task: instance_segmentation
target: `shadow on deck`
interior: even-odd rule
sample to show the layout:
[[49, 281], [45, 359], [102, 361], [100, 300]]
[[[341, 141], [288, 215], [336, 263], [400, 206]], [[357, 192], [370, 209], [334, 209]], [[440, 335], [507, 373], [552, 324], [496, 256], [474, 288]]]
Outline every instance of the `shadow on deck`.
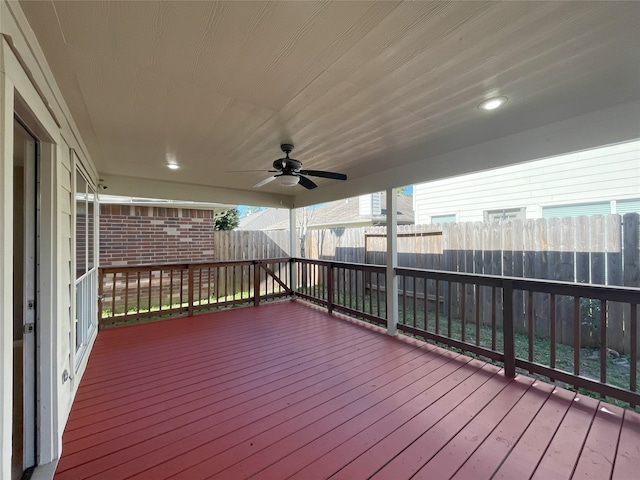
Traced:
[[296, 478], [388, 478], [559, 479], [578, 478], [636, 479], [640, 454], [640, 415], [524, 376], [506, 379], [498, 367], [403, 336], [389, 338], [382, 329], [327, 312], [299, 300], [262, 305], [103, 331], [98, 336], [66, 426], [56, 479], [179, 478], [183, 479]]

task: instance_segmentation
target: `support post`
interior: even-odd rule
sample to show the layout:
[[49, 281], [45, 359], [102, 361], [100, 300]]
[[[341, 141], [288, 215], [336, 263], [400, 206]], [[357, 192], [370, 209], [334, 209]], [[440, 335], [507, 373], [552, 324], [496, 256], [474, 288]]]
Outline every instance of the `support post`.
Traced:
[[389, 336], [396, 336], [398, 332], [397, 328], [398, 318], [398, 279], [396, 274], [397, 262], [397, 202], [396, 193], [394, 188], [388, 188], [386, 191], [386, 219], [387, 223], [386, 230], [387, 245], [386, 264], [386, 298], [387, 332]]
[[[296, 259], [298, 250], [297, 247], [296, 212], [294, 208], [289, 209], [289, 256]], [[292, 291], [292, 297], [294, 297], [297, 292], [298, 285], [297, 284], [297, 266], [296, 262], [290, 262], [290, 287]]]
[[513, 291], [513, 281], [505, 278], [503, 285], [503, 325], [504, 343], [503, 347], [505, 376], [512, 378], [515, 377], [515, 349], [514, 326]]

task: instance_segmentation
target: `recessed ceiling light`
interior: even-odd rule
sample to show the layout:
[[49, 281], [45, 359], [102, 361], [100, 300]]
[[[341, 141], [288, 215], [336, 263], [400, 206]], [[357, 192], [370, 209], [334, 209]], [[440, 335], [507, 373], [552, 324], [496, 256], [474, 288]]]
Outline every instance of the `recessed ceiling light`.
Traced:
[[170, 169], [172, 170], [176, 170], [180, 168], [179, 165], [173, 163], [169, 163], [165, 165]]
[[482, 102], [479, 106], [480, 109], [490, 111], [488, 110], [493, 110], [499, 108], [507, 102], [507, 97], [502, 96], [498, 97], [494, 97], [486, 100]]

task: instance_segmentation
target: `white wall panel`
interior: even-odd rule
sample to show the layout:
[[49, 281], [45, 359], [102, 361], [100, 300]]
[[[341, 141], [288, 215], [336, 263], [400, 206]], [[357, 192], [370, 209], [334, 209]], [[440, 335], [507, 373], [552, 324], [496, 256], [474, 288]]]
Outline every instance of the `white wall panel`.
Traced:
[[477, 173], [415, 185], [416, 223], [430, 223], [431, 216], [458, 213], [458, 221], [482, 221], [484, 210], [525, 207], [527, 218], [539, 217], [543, 206], [640, 198], [640, 140], [623, 144], [600, 148]]

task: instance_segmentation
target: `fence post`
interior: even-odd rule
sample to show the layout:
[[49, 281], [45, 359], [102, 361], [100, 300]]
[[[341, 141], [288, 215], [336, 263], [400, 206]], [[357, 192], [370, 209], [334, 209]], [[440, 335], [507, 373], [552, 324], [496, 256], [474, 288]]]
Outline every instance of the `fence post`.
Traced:
[[260, 261], [254, 261], [253, 266], [254, 264], [254, 277], [253, 281], [254, 285], [254, 306], [258, 306], [260, 302]]
[[103, 310], [102, 305], [104, 284], [103, 275], [104, 273], [102, 268], [98, 268], [98, 296], [97, 300], [98, 310], [98, 331], [102, 331], [102, 320]]
[[513, 281], [506, 278], [503, 282], [503, 324], [504, 344], [503, 346], [505, 375], [512, 378], [515, 377], [515, 354], [514, 321], [513, 296]]
[[189, 263], [188, 268], [188, 316], [193, 316], [194, 312], [194, 265]]

